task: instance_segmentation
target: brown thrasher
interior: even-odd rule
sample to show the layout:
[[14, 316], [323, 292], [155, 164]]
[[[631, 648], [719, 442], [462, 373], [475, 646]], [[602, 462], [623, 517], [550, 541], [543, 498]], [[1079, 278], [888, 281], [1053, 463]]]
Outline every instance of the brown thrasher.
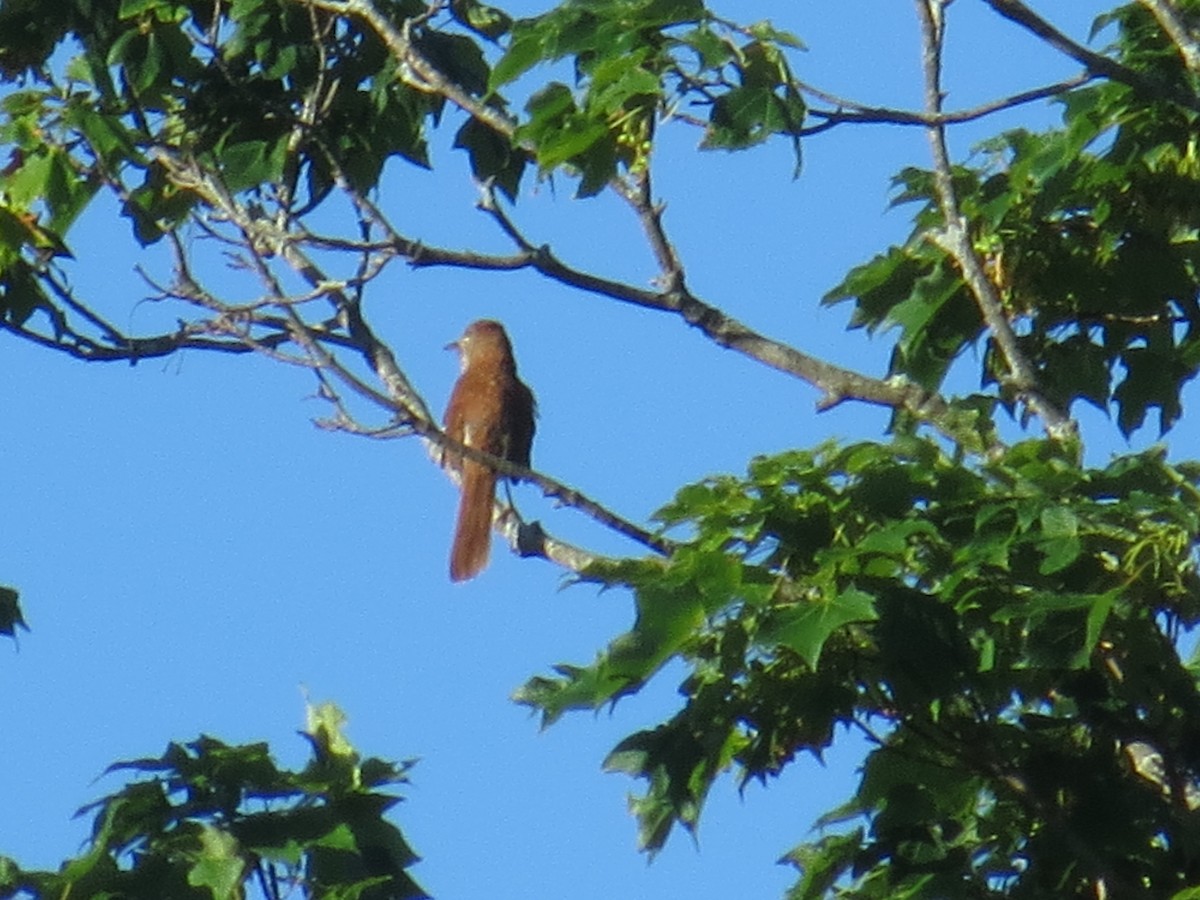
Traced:
[[[520, 465], [529, 466], [534, 430], [535, 401], [531, 390], [518, 379], [511, 344], [501, 323], [491, 320], [480, 320], [469, 325], [460, 339], [446, 347], [459, 350], [462, 372], [453, 389], [444, 417], [446, 434], [460, 443]], [[485, 465], [449, 451], [445, 456], [448, 464], [461, 470], [461, 495], [450, 561], [450, 577], [453, 582], [468, 580], [481, 572], [488, 562], [497, 473]]]

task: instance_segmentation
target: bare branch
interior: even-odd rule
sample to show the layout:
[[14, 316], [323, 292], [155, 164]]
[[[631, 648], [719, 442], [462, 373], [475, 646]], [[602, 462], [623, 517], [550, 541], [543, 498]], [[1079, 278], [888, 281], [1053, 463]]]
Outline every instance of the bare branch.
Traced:
[[100, 331], [103, 338], [117, 345], [127, 343], [128, 339], [113, 325], [76, 299], [73, 293], [53, 272], [48, 270], [44, 273], [43, 282], [49, 286], [55, 295], [67, 308], [73, 311]]
[[76, 359], [92, 362], [126, 362], [136, 365], [139, 361], [168, 356], [186, 349], [193, 349], [238, 354], [253, 352], [240, 341], [228, 341], [199, 336], [208, 332], [210, 327], [203, 323], [183, 324], [176, 333], [148, 337], [128, 338], [124, 345], [101, 345], [74, 333], [55, 338], [42, 334], [26, 326], [0, 318], [0, 329], [44, 348], [65, 354]]
[[[408, 258], [413, 267], [442, 266], [498, 271], [515, 271], [527, 268], [563, 285], [648, 309], [678, 315], [715, 343], [806, 382], [823, 393], [816, 407], [824, 411], [850, 399], [903, 411], [953, 437], [939, 422], [947, 411], [945, 400], [902, 378], [877, 379], [828, 362], [763, 335], [693, 295], [688, 289], [672, 291], [650, 290], [589, 274], [565, 264], [546, 246], [506, 256], [492, 255], [430, 247], [395, 236], [391, 245], [397, 254]], [[335, 242], [319, 239], [322, 245], [332, 246]], [[533, 246], [523, 237], [518, 240], [524, 246]]]
[[799, 88], [839, 107], [834, 110], [809, 109], [808, 115], [822, 119], [822, 123], [804, 130], [805, 135], [818, 133], [840, 124], [881, 124], [922, 126], [960, 124], [977, 120], [1001, 111], [1053, 97], [1096, 80], [1099, 76], [1088, 71], [1071, 78], [1018, 93], [967, 109], [935, 113], [870, 106], [836, 97], [799, 83]]
[[666, 233], [663, 218], [665, 207], [662, 203], [653, 203], [649, 170], [649, 166], [634, 186], [614, 181], [615, 189], [626, 201], [637, 215], [647, 240], [660, 268], [658, 283], [663, 294], [670, 295], [686, 291], [684, 267], [673, 244]]

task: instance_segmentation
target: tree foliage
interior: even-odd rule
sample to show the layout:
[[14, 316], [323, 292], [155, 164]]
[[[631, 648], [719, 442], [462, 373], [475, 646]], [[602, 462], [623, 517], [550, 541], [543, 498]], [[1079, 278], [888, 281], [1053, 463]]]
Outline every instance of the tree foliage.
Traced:
[[[606, 765], [646, 782], [634, 804], [643, 848], [659, 850], [676, 825], [694, 831], [717, 778], [769, 781], [803, 752], [819, 755], [849, 728], [873, 742], [854, 795], [822, 820], [823, 831], [785, 856], [800, 871], [792, 897], [1190, 897], [1200, 890], [1200, 693], [1196, 661], [1181, 654], [1199, 619], [1200, 465], [1153, 448], [1089, 466], [1075, 413], [1081, 400], [1110, 415], [1126, 437], [1154, 418], [1165, 435], [1183, 416], [1182, 392], [1200, 367], [1200, 150], [1200, 2], [1130, 2], [1097, 21], [1102, 51], [1064, 34], [1019, 0], [981, 1], [1080, 66], [1079, 76], [967, 111], [943, 110], [940, 55], [955, 16], [940, 0], [918, 0], [927, 106], [918, 112], [829, 99], [795, 76], [798, 39], [767, 24], [729, 22], [697, 0], [569, 0], [527, 19], [473, 0], [427, 4], [412, 0], [4, 0], [0, 5], [0, 69], [6, 81], [0, 137], [12, 149], [0, 185], [0, 323], [9, 334], [87, 360], [137, 360], [187, 349], [261, 353], [314, 370], [340, 429], [368, 431], [343, 391], [384, 411], [391, 432], [446, 444], [416, 388], [361, 310], [374, 278], [393, 262], [502, 271], [529, 269], [560, 285], [678, 317], [713, 341], [822, 391], [822, 407], [858, 401], [892, 408], [890, 433], [873, 442], [803, 448], [751, 460], [746, 471], [683, 487], [650, 529], [621, 519], [546, 475], [495, 464], [646, 546], [650, 556], [610, 559], [505, 525], [515, 547], [635, 596], [636, 620], [588, 665], [564, 664], [525, 683], [516, 696], [552, 723], [568, 710], [600, 708], [640, 689], [676, 660], [687, 667], [675, 716], [617, 745]], [[933, 163], [896, 175], [896, 202], [914, 210], [911, 236], [850, 271], [824, 302], [849, 304], [851, 326], [895, 335], [886, 379], [855, 373], [751, 330], [691, 288], [651, 181], [660, 129], [695, 128], [700, 148], [738, 150], [779, 138], [795, 150], [827, 129], [880, 122], [926, 129]], [[254, 843], [234, 791], [196, 818], [165, 800], [197, 772], [231, 758], [251, 791], [313, 797], [302, 776], [279, 774], [260, 751], [200, 741], [133, 768], [169, 775], [104, 801], [90, 870], [19, 875], [48, 889], [116, 873], [112, 860], [138, 832], [118, 829], [116, 812], [148, 793], [173, 835], [147, 839], [172, 883], [224, 890], [246, 875], [234, 845], [295, 866], [300, 843]], [[70, 224], [102, 194], [115, 197], [136, 241], [169, 245], [175, 270], [159, 290], [185, 313], [173, 334], [124, 335], [70, 287]], [[524, 236], [518, 216], [522, 186], [532, 179], [569, 179], [580, 198], [614, 191], [637, 215], [659, 269], [653, 290], [575, 268]], [[389, 159], [430, 167], [429, 134], [449, 126], [483, 191], [482, 209], [514, 247], [508, 256], [432, 246], [394, 226], [376, 192]], [[950, 160], [944, 134], [955, 123], [1051, 96], [1062, 107], [1061, 127], [998, 133], [967, 160]], [[186, 224], [224, 241], [259, 280], [257, 300], [239, 305], [206, 285], [179, 233]], [[326, 234], [323, 210], [351, 211], [356, 233]], [[955, 394], [949, 374], [975, 368], [977, 389]], [[401, 879], [410, 857], [398, 850], [386, 877]]]
[[107, 769], [145, 776], [79, 811], [95, 815], [88, 852], [64, 863], [58, 872], [22, 870], [15, 861], [0, 856], [0, 896], [162, 898], [236, 900], [252, 885], [268, 900], [289, 896], [298, 885], [306, 896], [334, 900], [420, 900], [427, 896], [405, 871], [418, 860], [399, 830], [383, 816], [401, 799], [384, 791], [406, 781], [411, 762], [398, 765], [374, 758], [361, 759], [342, 732], [344, 719], [335, 706], [324, 704], [310, 708], [306, 737], [313, 755], [302, 771], [279, 769], [265, 744], [232, 746], [205, 735], [185, 744], [171, 743], [160, 757], [117, 762]]

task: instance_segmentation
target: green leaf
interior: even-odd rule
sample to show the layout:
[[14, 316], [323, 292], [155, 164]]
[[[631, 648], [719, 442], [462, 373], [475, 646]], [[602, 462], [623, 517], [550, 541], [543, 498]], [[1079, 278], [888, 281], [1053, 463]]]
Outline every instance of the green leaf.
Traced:
[[1084, 665], [1099, 642], [1103, 629], [1116, 605], [1119, 598], [1119, 593], [1114, 591], [1097, 597], [1094, 602], [1088, 610], [1084, 643], [1080, 651], [1080, 667]]
[[608, 135], [608, 127], [604, 122], [592, 121], [582, 118], [573, 118], [563, 123], [562, 127], [544, 134], [536, 147], [537, 160], [543, 170], [549, 170], [586, 152]]
[[946, 305], [959, 294], [963, 283], [961, 277], [939, 262], [927, 275], [916, 280], [910, 296], [893, 306], [888, 312], [888, 318], [901, 327], [904, 335], [902, 340], [911, 345], [921, 336]]
[[[634, 24], [644, 27], [654, 27], [658, 28], [677, 25], [704, 19], [708, 13], [702, 0], [647, 0], [637, 5], [637, 17]], [[614, 4], [614, 9], [617, 15], [628, 15], [627, 10], [621, 8], [623, 4]]]
[[213, 900], [239, 900], [243, 897], [242, 884], [246, 876], [248, 867], [246, 860], [242, 858], [237, 840], [226, 832], [206, 824], [202, 826], [200, 837], [202, 850], [188, 872], [188, 884], [197, 887], [210, 889]]
[[890, 689], [901, 703], [911, 708], [925, 708], [942, 698], [956, 695], [963, 689], [967, 673], [978, 670], [978, 660], [963, 631], [963, 623], [956, 610], [942, 602], [939, 597], [912, 589], [893, 576], [887, 590], [877, 594], [875, 608], [880, 620], [873, 631], [880, 651], [880, 663], [888, 673]]
[[1079, 559], [1083, 548], [1081, 541], [1076, 537], [1050, 538], [1039, 543], [1039, 548], [1043, 554], [1043, 559], [1039, 567], [1039, 572], [1044, 575], [1051, 575], [1062, 571]]
[[603, 187], [615, 172], [616, 159], [605, 116], [585, 114], [577, 109], [570, 89], [559, 83], [553, 82], [532, 97], [525, 106], [531, 117], [527, 123], [518, 128], [515, 139], [519, 142], [528, 141], [534, 144], [538, 164], [544, 172], [568, 162], [576, 166], [583, 178], [580, 194], [588, 195]]
[[661, 87], [660, 77], [647, 68], [649, 50], [600, 61], [591, 70], [587, 104], [590, 111], [613, 115], [627, 109], [630, 100], [637, 98], [648, 98], [651, 104], [657, 100]]
[[464, 88], [472, 95], [481, 96], [489, 91], [490, 74], [479, 45], [466, 36], [431, 31], [421, 35], [415, 42], [418, 51], [445, 77]]
[[1114, 399], [1118, 405], [1118, 425], [1126, 438], [1142, 426], [1149, 408], [1157, 406], [1160, 410], [1160, 434], [1166, 432], [1182, 413], [1179, 397], [1179, 386], [1182, 379], [1188, 377], [1178, 360], [1149, 349], [1134, 348], [1125, 352], [1123, 358], [1128, 374], [1114, 391]]
[[1038, 592], [1020, 598], [1019, 602], [1002, 607], [993, 613], [993, 618], [1000, 622], [1018, 621], [1027, 618], [1033, 620], [1045, 614], [1092, 609], [1099, 602], [1108, 602], [1105, 595], [1078, 593], [1058, 593]]
[[29, 627], [25, 621], [19, 603], [19, 595], [17, 591], [10, 587], [0, 585], [0, 634], [14, 638], [18, 628], [28, 631]]
[[1076, 399], [1082, 399], [1104, 412], [1108, 411], [1112, 365], [1108, 351], [1085, 336], [1077, 335], [1045, 347], [1042, 353], [1045, 363], [1044, 381], [1046, 388], [1065, 407]]
[[797, 49], [806, 49], [802, 41], [792, 33], [776, 29], [767, 19], [749, 25], [749, 32], [762, 42], [777, 44]]
[[914, 538], [920, 536], [937, 536], [937, 531], [929, 522], [922, 520], [904, 520], [888, 522], [877, 528], [870, 531], [856, 546], [856, 550], [863, 553], [876, 553], [896, 557], [903, 557], [909, 549]]
[[108, 165], [116, 167], [126, 160], [144, 162], [129, 132], [118, 119], [104, 115], [86, 104], [73, 104], [68, 112], [68, 117], [72, 124], [77, 127], [97, 156]]
[[772, 134], [785, 128], [786, 120], [780, 108], [779, 101], [771, 87], [738, 87], [719, 97], [712, 105], [707, 129], [701, 146], [705, 149], [742, 149], [765, 141]]
[[217, 154], [229, 191], [238, 192], [277, 180], [281, 174], [286, 153], [286, 141], [271, 142], [259, 140], [254, 140], [227, 145]]
[[699, 57], [701, 66], [710, 69], [716, 69], [724, 65], [734, 57], [736, 48], [729, 39], [716, 33], [708, 25], [703, 25], [695, 29], [685, 33], [680, 38], [681, 42], [695, 51]]
[[795, 651], [813, 671], [818, 668], [822, 651], [831, 635], [847, 623], [874, 621], [877, 617], [873, 596], [855, 588], [849, 588], [830, 600], [817, 599], [800, 601], [785, 608], [774, 610], [767, 624], [761, 630], [758, 639], [762, 644], [784, 646]]
[[610, 644], [605, 664], [609, 671], [631, 683], [642, 683], [676, 653], [697, 627], [703, 623], [705, 615], [703, 600], [695, 591], [693, 582], [681, 584], [646, 584], [636, 590], [637, 618], [633, 629]]
[[1079, 519], [1069, 506], [1050, 506], [1043, 510], [1040, 516], [1040, 521], [1042, 532], [1047, 538], [1057, 538], [1076, 537], [1079, 532]]
[[559, 719], [566, 711], [580, 709], [597, 709], [636, 688], [627, 678], [607, 667], [605, 658], [602, 654], [594, 665], [586, 667], [560, 664], [551, 667], [557, 677], [534, 676], [514, 692], [512, 699], [517, 703], [540, 711], [542, 727], [547, 727]]
[[624, 772], [648, 780], [645, 796], [630, 798], [630, 809], [639, 821], [639, 848], [655, 853], [663, 847], [675, 822], [694, 832], [707, 796], [716, 776], [725, 770], [744, 741], [728, 720], [717, 716], [717, 722], [705, 721], [705, 725], [717, 724], [718, 728], [703, 732], [697, 726], [696, 707], [689, 706], [666, 724], [634, 734], [622, 741], [604, 760], [604, 770]]
[[501, 9], [473, 0], [451, 0], [450, 6], [451, 12], [455, 19], [467, 27], [490, 40], [495, 41], [511, 30], [513, 19]]
[[0, 316], [18, 325], [24, 324], [38, 308], [50, 308], [51, 304], [34, 271], [24, 260], [16, 260], [0, 271]]
[[863, 839], [863, 829], [859, 828], [847, 834], [828, 835], [813, 843], [802, 845], [792, 850], [779, 861], [793, 865], [802, 872], [802, 879], [788, 892], [787, 900], [821, 900], [829, 896], [834, 885], [853, 864], [856, 856], [860, 853]]
[[171, 743], [160, 757], [123, 761], [110, 766], [108, 772], [132, 771], [138, 779], [80, 812], [95, 810], [92, 843], [87, 853], [62, 865], [62, 880], [70, 889], [56, 891], [53, 896], [108, 897], [193, 897], [196, 887], [215, 900], [242, 898], [249, 876], [264, 862], [283, 869], [266, 873], [309, 896], [422, 898], [426, 896], [405, 870], [418, 860], [400, 831], [385, 818], [401, 798], [372, 790], [373, 786], [402, 782], [411, 763], [393, 764], [373, 758], [362, 763], [343, 733], [344, 717], [333, 704], [309, 704], [307, 732], [312, 758], [301, 772], [281, 770], [274, 764], [266, 744], [232, 745], [204, 735], [188, 743]]
[[1079, 524], [1077, 515], [1068, 506], [1051, 506], [1041, 511], [1040, 520], [1042, 534], [1046, 536], [1038, 545], [1044, 556], [1043, 560], [1039, 568], [1041, 574], [1048, 575], [1061, 571], [1075, 562], [1082, 552], [1083, 546], [1079, 536]]
[[15, 893], [17, 887], [22, 877], [21, 869], [17, 864], [15, 860], [5, 856], [0, 856], [0, 891]]
[[482, 183], [492, 183], [502, 191], [512, 202], [516, 202], [521, 177], [527, 163], [527, 156], [524, 151], [513, 146], [509, 139], [474, 118], [467, 119], [456, 135], [453, 147], [467, 150], [473, 175]]
[[830, 305], [849, 299], [857, 299], [856, 309], [851, 320], [851, 327], [866, 327], [873, 331], [887, 320], [892, 309], [911, 296], [918, 279], [929, 270], [926, 262], [904, 249], [892, 246], [885, 254], [878, 255], [868, 262], [852, 269], [841, 283], [829, 291], [822, 299], [823, 304]]
[[348, 720], [345, 714], [336, 704], [327, 702], [318, 704], [306, 703], [306, 732], [329, 753], [335, 756], [356, 758], [356, 752], [344, 733], [345, 726]]
[[4, 180], [4, 193], [9, 204], [14, 206], [27, 208], [32, 202], [46, 196], [47, 186], [54, 163], [50, 152], [43, 151], [31, 154], [21, 154], [21, 163], [14, 172], [11, 165]]
[[518, 27], [505, 53], [492, 69], [489, 78], [488, 86], [489, 92], [493, 92], [519, 77], [544, 59], [543, 55], [545, 48], [543, 37], [539, 34], [519, 27], [522, 23], [518, 23]]
[[530, 117], [530, 121], [524, 128], [535, 134], [561, 120], [567, 114], [575, 111], [574, 99], [570, 88], [559, 82], [551, 82], [544, 88], [533, 94], [525, 107]]
[[[945, 815], [960, 814], [978, 801], [978, 782], [976, 777], [966, 777], [941, 765], [935, 755], [926, 756], [917, 750], [909, 751], [900, 741], [892, 740], [886, 745], [871, 751], [863, 767], [863, 775], [856, 799], [869, 808], [884, 803], [931, 804], [933, 812]], [[915, 797], [911, 791], [914, 786], [920, 790], [921, 796]]]
[[155, 30], [151, 30], [142, 40], [132, 42], [128, 53], [123, 60], [126, 69], [133, 76], [131, 84], [136, 94], [148, 93], [159, 79], [166, 64], [164, 48]]

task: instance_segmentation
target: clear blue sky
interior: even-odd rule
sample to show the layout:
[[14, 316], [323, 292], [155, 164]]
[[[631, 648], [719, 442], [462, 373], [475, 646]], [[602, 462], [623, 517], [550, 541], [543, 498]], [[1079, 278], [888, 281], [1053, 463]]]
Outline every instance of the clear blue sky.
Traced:
[[[396, 820], [424, 859], [413, 874], [437, 898], [711, 898], [780, 896], [795, 874], [774, 861], [807, 834], [816, 816], [849, 796], [860, 749], [854, 742], [831, 753], [824, 767], [806, 758], [767, 788], [717, 784], [695, 844], [679, 833], [651, 866], [638, 853], [624, 795], [640, 785], [600, 771], [600, 761], [620, 738], [672, 714], [677, 670], [608, 713], [571, 715], [547, 731], [507, 698], [515, 687], [558, 662], [583, 663], [631, 622], [629, 596], [563, 584], [556, 567], [495, 552], [491, 569], [471, 584], [452, 586], [445, 575], [456, 493], [415, 441], [382, 443], [320, 432], [309, 421], [326, 413], [309, 374], [260, 360], [194, 353], [138, 365], [85, 365], [0, 337], [1, 581], [19, 587], [33, 633], [0, 647], [0, 849], [30, 867], [51, 867], [77, 851], [89, 825], [70, 814], [119, 782], [97, 777], [115, 759], [158, 754], [168, 742], [207, 733], [235, 742], [269, 740], [282, 762], [302, 760], [303, 693], [340, 704], [350, 717], [349, 736], [367, 755], [422, 759]], [[542, 410], [533, 464], [632, 518], [643, 519], [684, 483], [718, 471], [742, 471], [749, 456], [835, 437], [878, 437], [886, 416], [851, 404], [818, 416], [814, 390], [707, 343], [679, 320], [578, 293], [528, 276], [395, 268], [369, 294], [367, 312], [433, 408], [441, 411], [458, 368], [442, 346], [480, 315], [503, 319]], [[697, 153], [697, 134], [680, 126], [663, 132], [656, 187], [695, 292], [750, 325], [800, 348], [878, 375], [885, 369], [889, 339], [844, 332], [847, 308], [820, 309], [816, 301], [851, 266], [907, 234], [907, 212], [887, 212], [889, 176], [906, 164], [928, 164], [923, 133], [895, 127], [838, 128], [805, 144], [803, 176], [792, 183], [789, 150], [781, 144], [735, 155]], [[823, 3], [726, 1], [713, 6], [742, 20], [770, 17], [809, 45], [793, 62], [803, 80], [867, 103], [920, 106], [919, 50], [912, 4], [887, 0]], [[515, 216], [530, 236], [577, 266], [644, 285], [655, 273], [634, 219], [612, 198], [572, 201], [571, 186], [527, 183]], [[949, 105], [958, 108], [1075, 73], [1069, 65], [973, 0], [950, 8]], [[432, 174], [396, 165], [379, 199], [405, 233], [432, 244], [507, 249], [474, 205], [464, 159], [438, 138]], [[169, 275], [162, 253], [139, 254], [106, 205], [80, 224], [70, 276], [83, 293], [131, 332], [153, 333], [185, 313], [149, 301], [134, 266]], [[603, 552], [638, 552], [589, 521], [521, 489], [521, 510], [566, 538]], [[1055, 109], [1039, 105], [955, 134], [956, 155], [998, 126], [1055, 122]], [[1035, 4], [1081, 40], [1102, 2]], [[1091, 416], [1094, 455], [1122, 449], [1112, 428]], [[210, 277], [237, 290], [236, 277], [214, 270]], [[508, 8], [524, 14], [549, 4], [519, 3]]]

